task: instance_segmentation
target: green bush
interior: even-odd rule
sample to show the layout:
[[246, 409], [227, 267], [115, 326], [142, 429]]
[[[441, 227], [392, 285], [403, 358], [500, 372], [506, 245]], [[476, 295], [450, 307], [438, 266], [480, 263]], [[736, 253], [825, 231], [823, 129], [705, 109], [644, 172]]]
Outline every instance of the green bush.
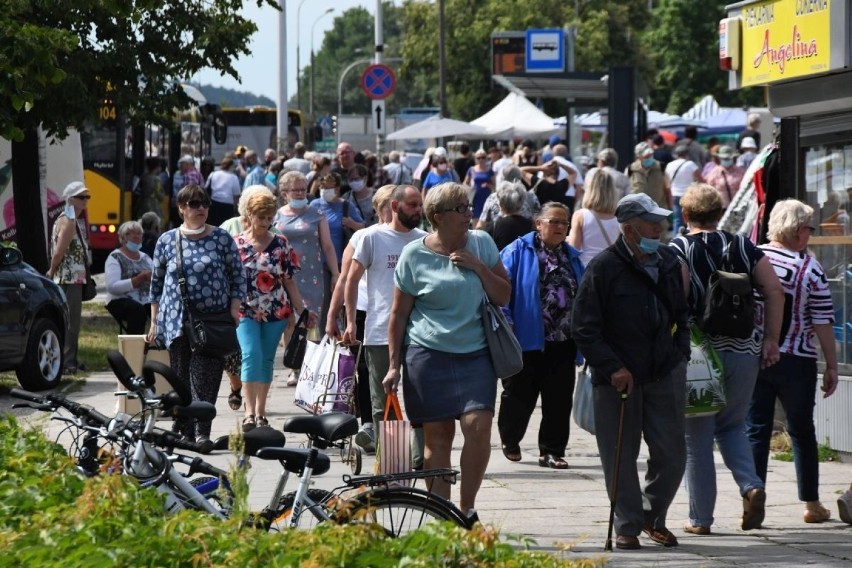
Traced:
[[603, 565], [603, 558], [570, 560], [550, 554], [519, 549], [503, 541], [495, 528], [481, 525], [469, 532], [449, 524], [433, 524], [397, 540], [389, 539], [381, 529], [368, 525], [338, 526], [328, 523], [310, 531], [301, 530], [266, 533], [245, 527], [239, 517], [223, 522], [201, 513], [186, 511], [170, 516], [165, 515], [160, 493], [141, 488], [129, 477], [105, 475], [90, 479], [79, 478], [69, 458], [38, 431], [21, 428], [11, 416], [0, 418], [0, 551], [0, 566], [78, 567], [135, 566], [179, 567], [245, 566], [354, 567], [430, 567], [445, 566], [486, 567], [591, 567]]

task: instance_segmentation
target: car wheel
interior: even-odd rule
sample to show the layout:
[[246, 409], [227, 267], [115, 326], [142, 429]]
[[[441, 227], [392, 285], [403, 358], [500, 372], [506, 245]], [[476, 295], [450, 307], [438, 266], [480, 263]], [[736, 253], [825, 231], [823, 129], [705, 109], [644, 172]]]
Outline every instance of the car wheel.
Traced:
[[28, 338], [26, 352], [23, 360], [15, 372], [22, 388], [32, 391], [37, 391], [56, 387], [61, 379], [63, 366], [63, 345], [57, 326], [49, 319], [41, 318], [34, 321]]

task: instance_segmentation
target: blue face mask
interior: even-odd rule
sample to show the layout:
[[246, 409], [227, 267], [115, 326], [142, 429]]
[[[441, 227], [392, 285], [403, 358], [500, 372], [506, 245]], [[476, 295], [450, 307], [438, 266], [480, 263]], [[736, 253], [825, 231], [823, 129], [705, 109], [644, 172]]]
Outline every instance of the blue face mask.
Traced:
[[646, 168], [650, 168], [654, 164], [655, 160], [652, 158], [644, 158], [646, 159], [642, 159], [642, 166]]
[[129, 241], [124, 244], [127, 248], [127, 249], [133, 252], [138, 252], [142, 249], [142, 245], [143, 244], [130, 241]]
[[65, 216], [70, 220], [74, 220], [76, 217], [76, 213], [74, 208], [72, 204], [68, 203], [67, 202], [64, 211]]
[[661, 239], [651, 239], [643, 237], [640, 237], [640, 240], [638, 244], [638, 248], [645, 254], [651, 254], [656, 253], [661, 243]]
[[301, 209], [308, 206], [308, 202], [307, 198], [303, 198], [299, 199], [291, 198], [288, 202], [291, 208]]

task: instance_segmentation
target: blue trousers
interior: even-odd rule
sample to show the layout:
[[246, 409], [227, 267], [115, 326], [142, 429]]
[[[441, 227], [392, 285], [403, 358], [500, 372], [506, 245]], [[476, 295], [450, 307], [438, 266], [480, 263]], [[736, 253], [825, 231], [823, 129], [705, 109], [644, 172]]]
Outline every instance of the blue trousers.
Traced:
[[717, 494], [715, 462], [713, 448], [714, 440], [725, 463], [731, 472], [738, 487], [740, 496], [755, 488], [764, 488], [764, 483], [756, 473], [750, 444], [744, 430], [744, 422], [759, 368], [759, 357], [755, 355], [723, 351], [717, 351], [725, 370], [724, 384], [727, 402], [725, 408], [715, 415], [687, 418], [686, 423], [686, 484], [689, 495], [689, 520], [694, 526], [711, 527], [714, 520], [713, 516]]
[[749, 407], [745, 425], [747, 434], [751, 444], [757, 475], [765, 482], [767, 474], [769, 449], [773, 427], [776, 398], [781, 401], [787, 420], [787, 431], [791, 439], [798, 486], [798, 498], [802, 501], [819, 501], [819, 472], [818, 451], [813, 418], [817, 380], [816, 359], [783, 354], [778, 363], [760, 372]]
[[283, 320], [267, 322], [259, 322], [249, 318], [241, 318], [237, 331], [238, 339], [242, 353], [241, 382], [253, 382], [272, 383], [273, 364], [278, 344], [288, 320]]

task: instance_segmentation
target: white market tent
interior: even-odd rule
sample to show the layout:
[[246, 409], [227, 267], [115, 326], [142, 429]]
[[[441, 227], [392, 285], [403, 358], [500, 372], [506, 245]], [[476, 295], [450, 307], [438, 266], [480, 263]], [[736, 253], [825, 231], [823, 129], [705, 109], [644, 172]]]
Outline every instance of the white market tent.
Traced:
[[465, 122], [434, 115], [422, 121], [407, 126], [388, 135], [387, 140], [424, 139], [451, 137], [467, 137], [482, 136], [486, 134], [484, 128]]
[[554, 125], [553, 119], [539, 109], [526, 98], [512, 91], [497, 105], [485, 114], [472, 121], [471, 124], [484, 128], [486, 136], [490, 138], [506, 139], [513, 138], [543, 138], [563, 131], [559, 127]]

